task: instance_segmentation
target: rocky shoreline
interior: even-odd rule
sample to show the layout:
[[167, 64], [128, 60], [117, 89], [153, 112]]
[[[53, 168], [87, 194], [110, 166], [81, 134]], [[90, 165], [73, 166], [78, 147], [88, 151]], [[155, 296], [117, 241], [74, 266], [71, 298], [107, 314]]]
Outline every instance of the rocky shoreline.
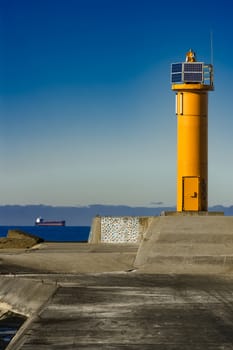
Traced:
[[27, 249], [31, 248], [35, 245], [40, 243], [44, 241], [42, 238], [36, 236], [22, 231], [18, 229], [12, 229], [8, 231], [7, 237], [0, 238], [0, 249]]

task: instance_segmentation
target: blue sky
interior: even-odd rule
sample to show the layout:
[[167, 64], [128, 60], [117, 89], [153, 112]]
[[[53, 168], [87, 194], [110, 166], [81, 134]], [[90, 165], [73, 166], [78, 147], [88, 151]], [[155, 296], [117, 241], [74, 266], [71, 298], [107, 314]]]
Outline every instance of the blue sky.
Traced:
[[0, 161], [1, 165], [0, 204], [21, 204], [86, 205], [96, 203], [105, 204], [150, 205], [160, 201], [167, 205], [176, 205], [176, 136], [175, 97], [170, 88], [170, 63], [184, 61], [186, 51], [192, 48], [196, 51], [198, 60], [210, 63], [210, 32], [213, 32], [213, 43], [215, 78], [215, 91], [209, 94], [209, 204], [233, 205], [233, 131], [233, 107], [232, 88], [233, 74], [232, 17], [233, 11], [231, 1], [195, 1], [106, 0], [0, 0]]

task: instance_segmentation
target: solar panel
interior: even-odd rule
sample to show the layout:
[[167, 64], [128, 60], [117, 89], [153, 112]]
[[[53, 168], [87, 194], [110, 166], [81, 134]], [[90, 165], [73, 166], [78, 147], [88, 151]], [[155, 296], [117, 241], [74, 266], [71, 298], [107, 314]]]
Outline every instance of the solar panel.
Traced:
[[201, 63], [184, 63], [184, 72], [202, 72], [203, 70], [203, 64]]
[[203, 79], [202, 74], [203, 73], [195, 72], [184, 72], [184, 76], [183, 81], [186, 82], [190, 82], [201, 83]]
[[182, 63], [174, 63], [176, 64], [172, 64], [172, 73], [182, 72]]
[[174, 73], [176, 74], [173, 73], [171, 78], [171, 82], [174, 83], [182, 82], [182, 73]]
[[183, 64], [181, 63], [175, 63], [171, 65], [171, 82], [174, 83], [181, 83], [182, 81], [182, 70]]

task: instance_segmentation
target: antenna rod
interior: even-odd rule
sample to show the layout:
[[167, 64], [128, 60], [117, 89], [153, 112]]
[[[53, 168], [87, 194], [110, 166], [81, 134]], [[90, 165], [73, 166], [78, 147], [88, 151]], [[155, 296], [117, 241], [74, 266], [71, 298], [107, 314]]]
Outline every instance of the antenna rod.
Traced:
[[210, 44], [211, 56], [210, 60], [211, 62], [212, 67], [213, 65], [213, 33], [214, 32], [210, 31]]

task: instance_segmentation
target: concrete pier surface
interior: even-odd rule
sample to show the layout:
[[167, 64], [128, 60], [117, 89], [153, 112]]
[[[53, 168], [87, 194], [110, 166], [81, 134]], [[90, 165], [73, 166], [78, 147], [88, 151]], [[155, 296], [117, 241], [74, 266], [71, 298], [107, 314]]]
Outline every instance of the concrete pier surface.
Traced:
[[172, 350], [177, 349], [204, 350], [233, 350], [233, 223], [232, 218], [186, 217], [156, 217], [141, 235], [141, 239], [136, 243], [113, 244], [109, 243], [41, 243], [32, 249], [10, 249], [0, 250], [0, 306], [27, 316], [27, 320], [8, 346], [6, 350], [101, 349], [145, 349]]
[[[124, 273], [78, 274], [73, 275], [65, 274], [18, 274], [13, 277], [1, 276], [0, 280], [11, 288], [11, 300], [17, 304], [17, 308], [21, 309], [16, 295], [22, 292], [21, 286], [22, 282], [24, 286], [24, 304], [30, 293], [30, 314], [28, 319], [8, 346], [7, 350], [15, 350], [96, 349], [145, 349], [172, 350], [176, 349], [191, 350], [197, 350], [233, 349], [233, 279], [228, 277], [202, 276], [139, 274], [132, 272]], [[31, 291], [34, 282], [36, 286], [34, 290], [38, 296], [39, 290], [44, 300], [38, 305], [37, 297]]]

